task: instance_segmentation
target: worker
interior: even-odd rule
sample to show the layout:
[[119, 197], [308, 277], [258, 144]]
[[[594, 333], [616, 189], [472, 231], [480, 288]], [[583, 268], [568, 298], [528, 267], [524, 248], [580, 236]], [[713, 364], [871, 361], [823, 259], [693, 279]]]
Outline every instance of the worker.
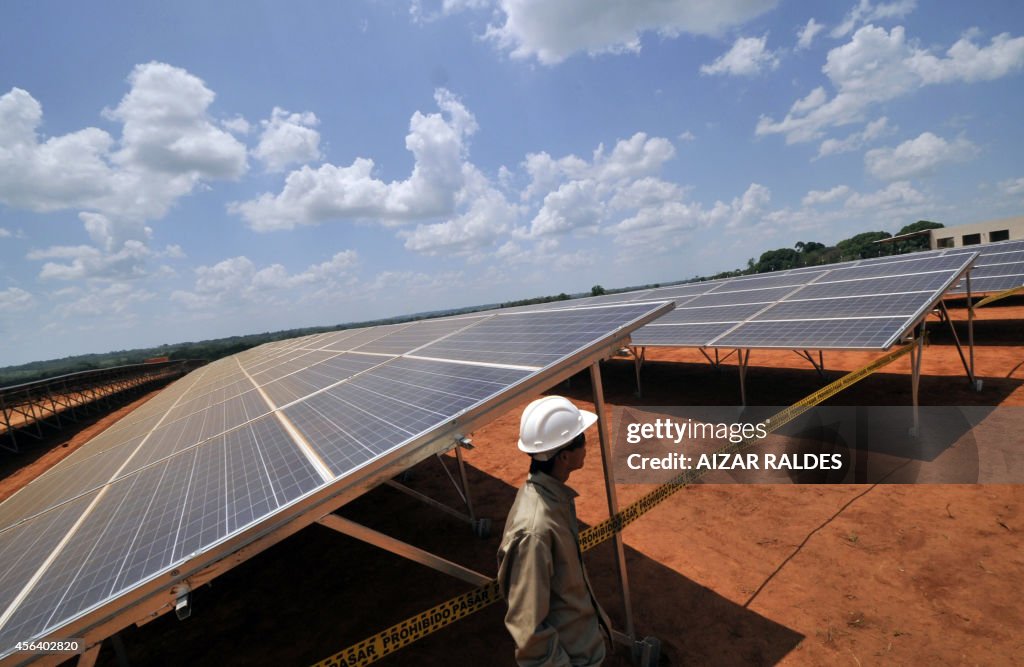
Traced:
[[508, 516], [498, 555], [498, 584], [508, 603], [505, 623], [516, 645], [515, 658], [522, 667], [552, 667], [601, 664], [606, 655], [605, 636], [609, 634], [610, 623], [595, 598], [585, 571], [578, 543], [578, 527], [574, 499], [578, 494], [565, 484], [571, 473], [583, 467], [586, 454], [586, 430], [596, 422], [597, 414], [579, 409], [563, 396], [548, 396], [531, 402], [522, 413], [518, 448], [531, 456], [529, 477], [518, 493]]

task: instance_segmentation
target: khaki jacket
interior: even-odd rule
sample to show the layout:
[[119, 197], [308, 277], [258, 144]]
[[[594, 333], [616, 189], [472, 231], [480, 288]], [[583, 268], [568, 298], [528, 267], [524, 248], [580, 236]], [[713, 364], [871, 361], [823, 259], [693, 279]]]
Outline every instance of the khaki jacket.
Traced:
[[558, 667], [572, 665], [599, 665], [605, 657], [605, 646], [601, 627], [610, 628], [606, 617], [594, 597], [586, 575], [578, 545], [578, 528], [574, 500], [578, 493], [545, 473], [531, 473], [526, 483], [519, 491], [508, 517], [498, 556], [498, 584], [508, 603], [505, 623], [516, 644], [516, 661], [523, 667]]

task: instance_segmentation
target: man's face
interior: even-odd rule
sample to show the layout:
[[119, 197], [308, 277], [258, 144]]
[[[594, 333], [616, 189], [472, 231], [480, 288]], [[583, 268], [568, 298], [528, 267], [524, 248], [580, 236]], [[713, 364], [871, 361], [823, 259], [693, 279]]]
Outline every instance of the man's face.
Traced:
[[564, 454], [567, 458], [567, 472], [570, 473], [583, 467], [585, 460], [587, 447], [585, 441], [584, 444], [574, 449], [564, 452]]

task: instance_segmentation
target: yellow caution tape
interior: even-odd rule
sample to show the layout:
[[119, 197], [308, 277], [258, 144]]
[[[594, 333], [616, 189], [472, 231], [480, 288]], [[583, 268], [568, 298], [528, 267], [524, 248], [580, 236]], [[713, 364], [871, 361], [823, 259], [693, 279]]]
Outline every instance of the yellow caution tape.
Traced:
[[368, 665], [399, 649], [441, 629], [501, 599], [496, 579], [490, 583], [458, 596], [418, 614], [360, 642], [322, 661], [316, 663], [315, 667], [350, 667], [358, 665]]
[[[495, 579], [488, 583], [433, 607], [365, 639], [315, 664], [314, 667], [352, 667], [368, 665], [400, 649], [498, 601], [502, 598]], [[706, 471], [689, 470], [655, 489], [605, 521], [582, 531], [579, 537], [581, 550], [585, 551], [607, 540], [682, 488], [703, 475]], [[772, 417], [767, 432], [774, 432], [806, 411], [910, 352], [915, 344], [911, 343], [890, 353], [822, 388]], [[756, 438], [725, 446], [717, 453], [732, 453], [759, 442]]]
[[1018, 287], [1009, 289], [999, 293], [991, 295], [974, 304], [975, 309], [982, 307], [991, 303], [1016, 294], [1024, 293], [1024, 286], [1020, 286]]

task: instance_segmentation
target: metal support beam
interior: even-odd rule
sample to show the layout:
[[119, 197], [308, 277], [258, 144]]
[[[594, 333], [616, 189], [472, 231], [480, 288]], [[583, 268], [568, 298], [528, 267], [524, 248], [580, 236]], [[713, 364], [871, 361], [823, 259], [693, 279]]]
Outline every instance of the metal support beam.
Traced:
[[[603, 391], [599, 361], [590, 366], [590, 372], [595, 410], [598, 417], [597, 425], [604, 472], [607, 502], [610, 516], [614, 516], [619, 512], [615, 487], [610, 443], [607, 432]], [[625, 559], [624, 546], [621, 532], [616, 531], [613, 538], [616, 564], [619, 575], [625, 613], [626, 633], [631, 640], [635, 637], [630, 591]]]
[[818, 352], [818, 360], [815, 360], [808, 350], [800, 350], [802, 351], [793, 350], [794, 353], [808, 361], [814, 368], [819, 376], [822, 380], [826, 379], [824, 371], [823, 353], [820, 349]]
[[462, 489], [462, 498], [466, 506], [468, 513], [471, 522], [476, 522], [476, 517], [473, 505], [468, 482], [466, 474], [464, 461], [462, 453], [462, 445], [460, 444], [455, 447], [455, 449]]
[[966, 287], [968, 307], [968, 340], [970, 363], [969, 374], [973, 383], [973, 387], [975, 391], [980, 391], [982, 387], [980, 382], [975, 379], [974, 340], [974, 307], [972, 295], [971, 280], [971, 273], [969, 270], [966, 275]]
[[420, 501], [455, 517], [462, 521], [472, 524], [474, 520], [467, 515], [439, 501], [394, 480], [388, 480], [383, 483], [390, 487], [400, 491]]
[[[635, 346], [630, 348], [634, 358], [634, 364], [636, 384], [637, 390], [635, 395], [639, 398], [643, 397], [642, 396], [641, 370], [645, 361], [646, 347], [642, 346], [637, 347]], [[639, 348], [639, 354], [636, 352]]]
[[334, 514], [329, 514], [317, 520], [320, 524], [359, 540], [378, 547], [389, 552], [477, 586], [490, 584], [492, 578], [424, 550]]
[[77, 667], [92, 667], [95, 665], [102, 646], [102, 642], [98, 642], [84, 651], [79, 657], [77, 661]]
[[910, 353], [912, 369], [912, 397], [913, 425], [910, 433], [913, 437], [917, 437], [920, 432], [919, 407], [919, 385], [925, 335], [925, 324], [923, 320], [918, 329], [916, 339]]
[[740, 390], [741, 400], [741, 405], [746, 406], [747, 404], [745, 380], [745, 376], [749, 361], [750, 349], [744, 350], [737, 350], [738, 354]]

